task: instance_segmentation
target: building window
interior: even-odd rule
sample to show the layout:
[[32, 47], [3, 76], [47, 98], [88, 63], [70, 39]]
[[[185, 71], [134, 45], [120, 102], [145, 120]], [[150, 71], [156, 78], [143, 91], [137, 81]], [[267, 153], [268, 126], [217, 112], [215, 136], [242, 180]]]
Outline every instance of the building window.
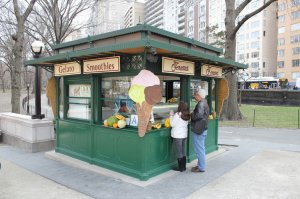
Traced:
[[263, 68], [265, 68], [265, 62], [263, 62]]
[[296, 43], [300, 42], [300, 34], [298, 35], [291, 36], [291, 43]]
[[67, 117], [73, 119], [75, 119], [90, 120], [91, 116], [91, 85], [89, 84], [70, 84], [68, 87], [68, 100], [67, 105], [68, 103], [67, 113]]
[[278, 78], [282, 78], [286, 75], [282, 72], [278, 73], [277, 72], [277, 76]]
[[296, 79], [300, 77], [300, 73], [298, 72], [292, 72], [292, 79]]
[[278, 55], [276, 56], [283, 57], [285, 53], [285, 51], [281, 49], [282, 50], [278, 50]]
[[292, 79], [295, 79], [300, 77], [300, 73], [298, 72], [292, 72]]
[[251, 64], [251, 68], [259, 68], [259, 62], [252, 62]]
[[239, 54], [238, 56], [238, 60], [244, 60], [244, 54]]
[[259, 52], [252, 52], [251, 55], [252, 58], [256, 58], [259, 57]]
[[254, 39], [258, 39], [259, 35], [259, 31], [256, 31], [251, 33], [251, 38]]
[[291, 27], [291, 31], [295, 31], [300, 30], [300, 23], [295, 23], [297, 24], [292, 24]]
[[292, 49], [293, 53], [293, 55], [297, 55], [300, 54], [300, 47], [297, 47]]
[[299, 67], [300, 65], [300, 60], [298, 59], [294, 59], [296, 60], [292, 60], [292, 67]]
[[291, 13], [292, 17], [292, 21], [293, 20], [300, 18], [300, 9], [299, 11], [295, 11]]
[[278, 46], [285, 45], [285, 39], [283, 38], [279, 38], [278, 41]]
[[284, 61], [278, 61], [277, 63], [277, 67], [280, 68], [284, 68]]
[[278, 4], [278, 11], [284, 11], [285, 9], [285, 3], [280, 3], [282, 4]]
[[251, 23], [251, 28], [255, 28], [259, 27], [260, 23], [259, 21], [255, 21]]
[[285, 27], [280, 27], [278, 30], [278, 34], [284, 33], [285, 31]]
[[251, 47], [252, 49], [257, 48], [259, 48], [259, 42], [257, 41], [255, 42], [251, 42]]
[[252, 72], [251, 75], [251, 77], [258, 77], [259, 76], [259, 72]]
[[300, 5], [300, 0], [292, 0], [291, 3], [292, 8], [293, 7], [298, 6]]
[[284, 22], [285, 20], [285, 15], [280, 15], [282, 16], [278, 16], [278, 22]]

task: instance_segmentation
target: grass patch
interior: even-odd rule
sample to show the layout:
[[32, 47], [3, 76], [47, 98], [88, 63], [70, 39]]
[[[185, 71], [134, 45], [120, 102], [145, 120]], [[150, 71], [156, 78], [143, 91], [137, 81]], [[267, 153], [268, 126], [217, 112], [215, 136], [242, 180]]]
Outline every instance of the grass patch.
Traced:
[[[299, 113], [300, 107], [277, 106], [265, 106], [251, 105], [247, 105], [243, 104], [240, 109], [244, 117], [242, 121], [219, 121], [220, 126], [234, 126], [247, 127], [252, 126], [256, 127], [277, 128], [299, 128]], [[254, 112], [255, 109], [255, 114]]]

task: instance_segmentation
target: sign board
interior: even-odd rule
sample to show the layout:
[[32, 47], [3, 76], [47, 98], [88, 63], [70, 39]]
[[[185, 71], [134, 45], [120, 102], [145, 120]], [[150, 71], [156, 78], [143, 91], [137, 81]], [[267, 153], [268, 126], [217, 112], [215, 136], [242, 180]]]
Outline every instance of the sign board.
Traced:
[[55, 64], [54, 67], [54, 76], [59, 76], [72, 75], [81, 74], [81, 67], [79, 63], [75, 62], [66, 62], [68, 63]]
[[222, 78], [222, 68], [220, 67], [215, 66], [206, 64], [204, 65], [202, 65], [201, 68], [201, 76], [213, 77], [218, 78]]
[[181, 74], [186, 75], [194, 75], [195, 68], [195, 64], [196, 63], [187, 61], [176, 59], [174, 59], [166, 57], [162, 57], [162, 72], [165, 73]]
[[116, 56], [112, 57], [109, 57], [97, 59], [89, 60], [84, 61], [83, 66], [83, 72], [84, 74], [97, 73], [116, 72], [120, 72], [120, 56]]
[[131, 115], [130, 122], [130, 126], [138, 126], [138, 115]]
[[91, 85], [89, 84], [70, 84], [69, 87], [69, 97], [91, 97]]

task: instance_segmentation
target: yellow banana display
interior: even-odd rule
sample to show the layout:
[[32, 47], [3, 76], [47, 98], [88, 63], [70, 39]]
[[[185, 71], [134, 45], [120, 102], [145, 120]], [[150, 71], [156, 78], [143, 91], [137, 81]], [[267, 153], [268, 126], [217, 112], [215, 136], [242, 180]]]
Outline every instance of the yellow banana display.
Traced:
[[126, 120], [126, 118], [120, 114], [117, 113], [115, 116], [117, 119], [122, 120]]

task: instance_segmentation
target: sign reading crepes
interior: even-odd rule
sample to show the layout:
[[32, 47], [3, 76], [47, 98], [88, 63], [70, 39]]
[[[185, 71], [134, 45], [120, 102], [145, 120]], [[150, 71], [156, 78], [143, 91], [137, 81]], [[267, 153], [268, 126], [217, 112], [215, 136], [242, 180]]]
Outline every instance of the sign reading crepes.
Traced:
[[201, 76], [205, 76], [218, 78], [222, 78], [222, 68], [211, 65], [205, 64], [206, 65], [202, 65], [201, 70]]
[[120, 72], [120, 56], [116, 56], [112, 57], [109, 57], [97, 59], [89, 60], [84, 61], [83, 66], [83, 73], [85, 74], [96, 73], [115, 72]]
[[66, 62], [68, 63], [55, 64], [54, 67], [54, 74], [55, 76], [59, 76], [72, 75], [81, 74], [81, 68], [80, 64], [79, 64], [76, 62]]
[[193, 62], [186, 61], [182, 60], [169, 58], [165, 57], [162, 57], [162, 72], [167, 73], [181, 74], [188, 75], [194, 75], [195, 67], [195, 63]]

